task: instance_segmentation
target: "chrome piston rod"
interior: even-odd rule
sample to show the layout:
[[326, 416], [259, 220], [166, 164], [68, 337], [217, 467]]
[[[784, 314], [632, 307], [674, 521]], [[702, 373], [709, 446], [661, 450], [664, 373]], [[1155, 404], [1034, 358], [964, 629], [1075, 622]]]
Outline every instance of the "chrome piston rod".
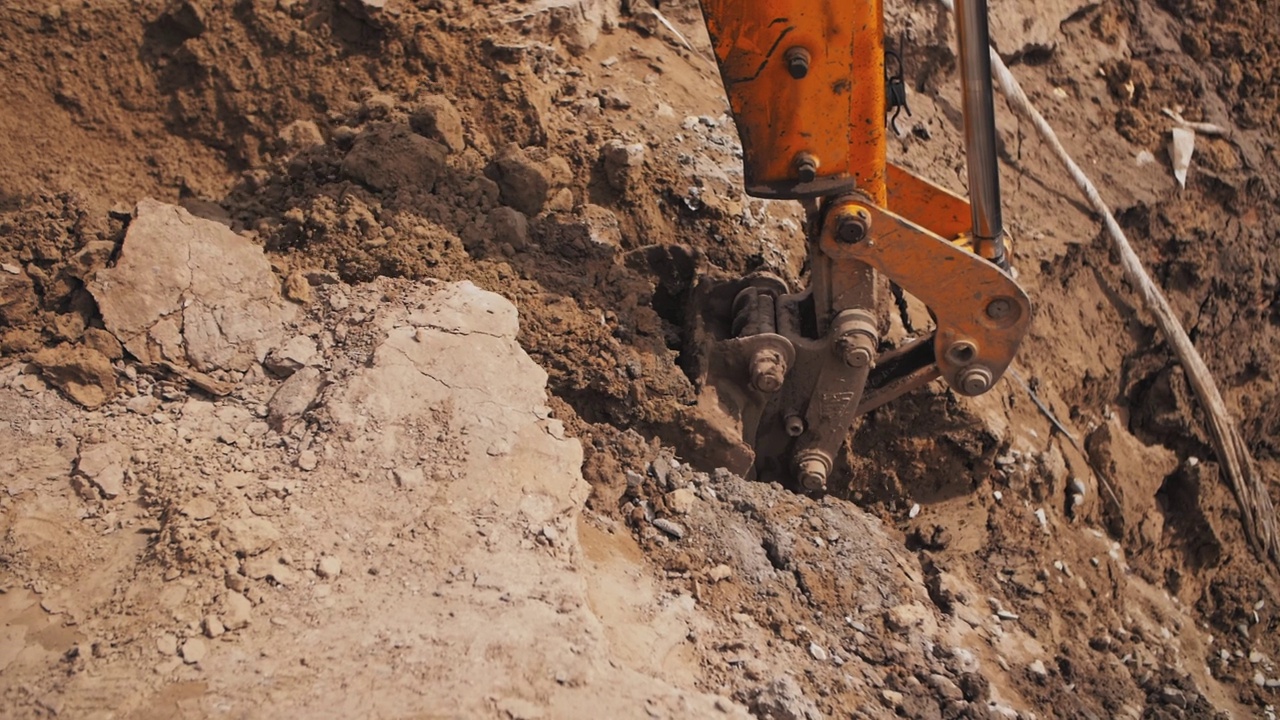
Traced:
[[1003, 242], [998, 242], [1003, 235], [997, 158], [989, 41], [987, 0], [954, 0], [959, 50], [959, 64], [962, 84], [966, 158], [974, 235], [981, 245], [994, 243], [997, 258], [1003, 254]]

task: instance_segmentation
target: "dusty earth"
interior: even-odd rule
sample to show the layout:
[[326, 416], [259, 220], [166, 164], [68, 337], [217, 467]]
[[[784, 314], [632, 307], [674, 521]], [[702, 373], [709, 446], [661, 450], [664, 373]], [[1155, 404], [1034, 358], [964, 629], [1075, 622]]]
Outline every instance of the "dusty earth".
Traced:
[[[743, 197], [738, 143], [694, 3], [424, 0], [66, 1], [0, 7], [0, 484], [0, 689], [5, 717], [555, 717], [1274, 718], [1280, 683], [1277, 576], [1249, 550], [1185, 377], [1110, 257], [1095, 223], [1032, 132], [998, 106], [1005, 212], [1016, 236], [1019, 274], [1039, 310], [1014, 374], [977, 401], [934, 386], [870, 414], [851, 436], [838, 493], [814, 500], [703, 465], [692, 384], [681, 370], [685, 300], [695, 278], [767, 268], [795, 281], [804, 274], [798, 207]], [[1029, 93], [1103, 191], [1212, 368], [1279, 502], [1280, 280], [1276, 266], [1280, 39], [1276, 2], [993, 1], [993, 39]], [[891, 144], [891, 159], [947, 187], [964, 190], [956, 66], [948, 17], [931, 1], [888, 7], [890, 35], [903, 38], [911, 111]], [[1199, 136], [1185, 189], [1172, 178], [1167, 109], [1228, 129], [1226, 137]]]

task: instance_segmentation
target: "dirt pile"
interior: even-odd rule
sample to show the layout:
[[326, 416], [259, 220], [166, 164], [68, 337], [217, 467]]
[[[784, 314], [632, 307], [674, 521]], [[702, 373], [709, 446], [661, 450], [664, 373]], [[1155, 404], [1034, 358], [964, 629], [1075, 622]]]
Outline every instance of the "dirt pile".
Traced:
[[[1040, 309], [1014, 380], [973, 402], [934, 387], [867, 416], [843, 459], [840, 497], [805, 499], [701, 466], [693, 387], [680, 368], [686, 295], [696, 277], [767, 268], [794, 282], [804, 273], [798, 207], [743, 197], [739, 148], [693, 3], [540, 2], [503, 4], [314, 1], [239, 4], [192, 0], [0, 9], [0, 46], [16, 72], [0, 90], [3, 149], [13, 161], [0, 170], [0, 323], [5, 421], [0, 663], [6, 704], [26, 716], [201, 716], [269, 707], [337, 714], [434, 712], [500, 717], [619, 716], [1197, 717], [1270, 713], [1280, 679], [1275, 585], [1248, 552], [1183, 378], [1063, 179], [1023, 127], [1001, 115], [1005, 210], [1015, 233], [1021, 278]], [[1274, 202], [1273, 31], [1252, 5], [1003, 3], [995, 42], [1078, 158], [1088, 161], [1218, 377], [1266, 472], [1276, 471], [1275, 359], [1266, 352], [1278, 325]], [[891, 141], [893, 160], [943, 185], [962, 190], [958, 89], [946, 16], [926, 2], [891, 8], [890, 32], [903, 35], [912, 114]], [[1184, 192], [1168, 170], [1166, 107], [1231, 129], [1230, 137], [1200, 140]]]

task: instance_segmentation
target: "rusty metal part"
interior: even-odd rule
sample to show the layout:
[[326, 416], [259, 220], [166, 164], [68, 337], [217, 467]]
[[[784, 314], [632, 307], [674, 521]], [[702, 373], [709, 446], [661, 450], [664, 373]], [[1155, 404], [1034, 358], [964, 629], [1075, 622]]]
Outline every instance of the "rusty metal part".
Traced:
[[851, 206], [841, 210], [839, 215], [836, 219], [836, 237], [839, 242], [846, 244], [852, 244], [860, 242], [866, 238], [871, 228], [871, 221], [869, 212], [865, 208], [858, 206]]
[[768, 347], [760, 347], [753, 355], [750, 366], [750, 386], [757, 391], [765, 393], [776, 393], [782, 388], [788, 368], [782, 353], [776, 349]]
[[858, 409], [858, 415], [865, 414], [911, 391], [919, 388], [939, 378], [940, 374], [936, 364], [934, 339], [932, 335], [917, 339], [880, 355], [873, 370], [869, 375], [861, 402]]
[[[884, 205], [885, 107], [883, 1], [814, 4], [805, 0], [702, 0], [701, 6], [743, 148], [746, 193], [757, 197], [790, 198], [817, 197], [858, 188], [877, 204]], [[803, 151], [821, 160], [813, 181], [798, 178], [792, 160]]]
[[810, 450], [800, 456], [797, 463], [797, 474], [800, 485], [805, 491], [812, 492], [826, 490], [827, 480], [833, 465], [831, 457], [819, 451]]
[[842, 323], [837, 329], [839, 333], [834, 343], [834, 348], [844, 362], [851, 367], [858, 368], [872, 365], [878, 348], [879, 336], [874, 316], [867, 312], [858, 310], [852, 310], [845, 313]]
[[784, 419], [784, 424], [787, 434], [792, 437], [798, 437], [805, 431], [806, 427], [803, 418], [798, 414], [793, 413], [787, 415]]
[[[859, 197], [833, 200], [818, 245], [836, 266], [854, 267], [854, 262], [870, 265], [924, 302], [936, 316], [935, 350], [940, 374], [951, 386], [963, 392], [980, 386], [979, 377], [961, 378], [961, 370], [970, 365], [981, 365], [989, 375], [987, 389], [1005, 372], [1029, 327], [1032, 307], [1026, 294], [1003, 269], [891, 211], [861, 204]], [[838, 242], [837, 233], [842, 212], [851, 207], [867, 207], [876, 228], [874, 238], [852, 245]], [[1008, 302], [1003, 318], [992, 318], [987, 314], [988, 305], [997, 298]]]
[[[970, 155], [970, 168], [980, 176], [975, 209], [964, 199], [885, 162], [883, 2], [820, 4], [795, 0], [702, 0], [702, 8], [742, 144], [746, 191], [757, 197], [796, 198], [805, 202], [810, 259], [809, 288], [793, 294], [777, 277], [758, 275], [732, 283], [700, 282], [694, 294], [693, 333], [685, 352], [698, 393], [698, 412], [714, 420], [699, 429], [724, 446], [708, 459], [750, 477], [791, 482], [810, 492], [825, 489], [841, 446], [858, 416], [939, 377], [963, 394], [987, 392], [1007, 368], [1030, 323], [1031, 303], [1007, 272], [1007, 236], [990, 228], [1000, 222], [993, 147]], [[878, 272], [927, 304], [938, 325], [933, 335], [879, 354]]]
[[987, 305], [985, 312], [988, 318], [997, 321], [1001, 321], [1011, 316], [1015, 311], [1015, 302], [1012, 298], [999, 297], [990, 301]]
[[992, 373], [987, 368], [980, 366], [971, 366], [961, 371], [959, 388], [963, 394], [974, 396], [984, 393], [991, 388], [993, 381]]
[[785, 55], [788, 70], [793, 79], [803, 79], [808, 75], [811, 59], [810, 54], [805, 48], [796, 46], [789, 49]]
[[977, 357], [978, 353], [977, 349], [972, 342], [964, 340], [958, 340], [947, 347], [946, 356], [948, 361], [958, 366], [964, 366], [970, 364]]
[[794, 161], [796, 176], [801, 183], [812, 183], [816, 178], [819, 164], [818, 159], [808, 152], [802, 152], [797, 155]]
[[[850, 346], [839, 341], [852, 339], [854, 347], [877, 342], [874, 316], [866, 307], [843, 311], [830, 321], [830, 331], [817, 338], [806, 334], [803, 327], [812, 324], [812, 292], [772, 295], [773, 331], [744, 336], [734, 331], [771, 327], [763, 320], [743, 322], [742, 313], [771, 306], [749, 300], [775, 288], [761, 288], [759, 279], [720, 284], [705, 278], [695, 292], [692, 336], [685, 351], [699, 390], [698, 414], [715, 420], [698, 429], [721, 445], [710, 453], [711, 460], [745, 476], [788, 482], [799, 482], [797, 458], [815, 456], [835, 458], [858, 411], [866, 377], [873, 363], [853, 368], [844, 357]], [[762, 357], [769, 368], [787, 367], [780, 389], [757, 379]], [[808, 484], [815, 488], [816, 469], [815, 465]]]

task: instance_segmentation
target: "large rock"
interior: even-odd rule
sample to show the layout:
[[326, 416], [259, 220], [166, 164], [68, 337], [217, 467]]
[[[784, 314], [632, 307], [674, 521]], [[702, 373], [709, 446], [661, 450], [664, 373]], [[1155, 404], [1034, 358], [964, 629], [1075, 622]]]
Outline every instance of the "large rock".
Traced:
[[541, 212], [547, 202], [556, 180], [552, 168], [531, 158], [525, 150], [513, 144], [508, 146], [496, 157], [487, 170], [487, 174], [499, 185], [501, 203], [533, 217]]
[[352, 148], [342, 162], [342, 168], [349, 176], [374, 190], [391, 191], [401, 188], [414, 189], [430, 192], [446, 162], [447, 151], [443, 145], [414, 133], [407, 125], [381, 124], [373, 126], [357, 137]]
[[[444, 717], [604, 718], [665, 717], [748, 719], [745, 709], [708, 695], [677, 687], [636, 669], [606, 641], [607, 630], [593, 610], [586, 579], [577, 565], [584, 554], [576, 530], [589, 487], [581, 475], [582, 449], [546, 411], [546, 373], [519, 347], [517, 311], [506, 299], [467, 283], [434, 288], [388, 283], [381, 291], [399, 298], [382, 306], [372, 321], [384, 338], [366, 365], [334, 387], [323, 407], [332, 422], [330, 454], [360, 468], [402, 467], [408, 460], [453, 466], [456, 475], [432, 467], [423, 480], [397, 490], [391, 478], [376, 472], [378, 492], [404, 493], [378, 520], [389, 528], [409, 521], [428, 530], [415, 570], [434, 591], [421, 593], [405, 584], [401, 598], [352, 606], [344, 622], [360, 626], [371, 637], [399, 637], [411, 628], [415, 638], [410, 657], [428, 683], [417, 689], [440, 701], [432, 708]], [[381, 675], [381, 656], [354, 660], [347, 682], [361, 685]], [[318, 683], [313, 708], [338, 707], [346, 693], [336, 684]], [[308, 643], [318, 648], [348, 641], [339, 622], [309, 635]], [[527, 539], [526, 528], [555, 535], [554, 552]], [[316, 470], [316, 482], [349, 474], [335, 465]], [[674, 642], [681, 642], [690, 630], [682, 625]]]
[[605, 144], [601, 150], [601, 157], [606, 180], [611, 187], [620, 192], [625, 191], [638, 180], [639, 170], [643, 165], [645, 154], [645, 147], [641, 144], [627, 144], [616, 139]]
[[102, 313], [104, 324], [134, 357], [147, 364], [168, 362], [207, 373], [218, 369], [244, 371], [282, 341], [284, 323], [293, 317], [295, 309], [280, 297], [279, 282], [260, 248], [220, 223], [194, 217], [183, 208], [145, 199], [138, 204], [115, 267], [100, 270], [87, 285]]
[[421, 100], [410, 118], [410, 124], [413, 130], [427, 138], [442, 143], [455, 153], [462, 152], [466, 147], [464, 127], [461, 114], [447, 97], [440, 95], [431, 95]]

